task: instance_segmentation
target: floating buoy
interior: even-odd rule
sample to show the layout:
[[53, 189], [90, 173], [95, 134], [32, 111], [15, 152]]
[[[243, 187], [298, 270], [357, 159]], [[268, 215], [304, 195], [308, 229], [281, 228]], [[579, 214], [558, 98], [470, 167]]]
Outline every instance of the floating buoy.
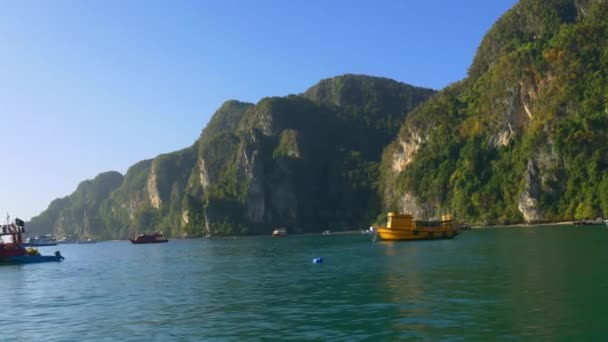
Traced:
[[313, 261], [313, 263], [317, 264], [322, 263], [323, 263], [323, 258], [314, 258]]

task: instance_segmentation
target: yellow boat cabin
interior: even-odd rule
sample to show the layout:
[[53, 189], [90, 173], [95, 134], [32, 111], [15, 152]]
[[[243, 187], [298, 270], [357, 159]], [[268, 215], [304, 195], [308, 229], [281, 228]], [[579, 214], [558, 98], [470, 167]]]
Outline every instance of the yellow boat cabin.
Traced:
[[437, 239], [447, 239], [452, 238], [457, 235], [459, 231], [456, 222], [452, 219], [451, 215], [443, 215], [441, 220], [415, 220], [413, 216], [409, 214], [404, 214], [388, 213], [388, 218], [386, 227], [376, 227], [377, 234], [380, 239], [389, 241], [394, 240], [414, 240]]

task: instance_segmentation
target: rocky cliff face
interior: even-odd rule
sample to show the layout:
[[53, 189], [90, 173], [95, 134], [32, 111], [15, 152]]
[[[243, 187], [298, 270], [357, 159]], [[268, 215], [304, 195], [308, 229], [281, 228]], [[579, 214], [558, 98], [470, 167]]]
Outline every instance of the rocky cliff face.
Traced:
[[54, 200], [43, 214], [32, 219], [28, 224], [26, 230], [32, 235], [47, 233], [52, 231], [61, 236], [73, 235], [83, 237], [87, 237], [106, 236], [108, 233], [100, 213], [103, 202], [109, 195], [120, 186], [123, 181], [123, 176], [117, 172], [106, 172], [99, 175], [92, 180], [83, 181], [79, 185], [76, 191], [71, 195], [61, 199]]
[[[235, 130], [230, 133], [230, 138], [224, 136], [223, 151], [210, 155], [211, 147], [203, 147], [205, 166], [213, 159], [218, 178], [210, 177], [211, 172], [207, 171], [206, 179], [212, 179], [211, 186], [203, 189], [205, 199], [207, 203], [207, 218], [199, 222], [199, 226], [209, 226], [210, 233], [217, 234], [236, 230], [240, 233], [267, 234], [277, 226], [286, 226], [293, 232], [318, 231], [332, 225], [343, 224], [334, 217], [336, 203], [345, 202], [340, 197], [338, 187], [345, 185], [344, 173], [352, 167], [351, 174], [362, 165], [341, 165], [346, 155], [356, 155], [359, 160], [366, 153], [365, 159], [373, 164], [373, 159], [378, 160], [380, 152], [397, 128], [390, 117], [403, 118], [409, 110], [431, 95], [434, 91], [420, 89], [389, 80], [365, 76], [347, 75], [323, 81], [300, 96], [290, 96], [283, 98], [265, 98], [255, 105], [247, 108]], [[356, 216], [351, 213], [359, 208], [350, 208], [349, 224], [367, 224], [370, 218], [361, 219], [366, 213], [366, 203], [359, 203], [360, 209]], [[371, 99], [383, 96], [390, 100], [379, 109], [370, 104], [370, 100], [356, 96], [349, 101], [352, 92], [359, 93], [365, 88], [365, 94]], [[366, 142], [364, 152], [361, 148], [362, 142], [357, 138], [357, 130], [364, 130], [369, 134], [383, 137]], [[374, 192], [370, 181], [363, 189], [366, 198]], [[236, 211], [242, 214], [236, 215], [216, 214]], [[378, 166], [368, 165], [372, 169]], [[369, 153], [373, 149], [375, 154]]]
[[[344, 228], [368, 224], [377, 214], [378, 200], [373, 179], [377, 176], [380, 153], [397, 131], [401, 120], [416, 106], [435, 92], [386, 79], [366, 76], [345, 75], [322, 81], [301, 95], [265, 98], [256, 104], [228, 101], [218, 109], [194, 145], [181, 151], [162, 155], [131, 167], [121, 183], [109, 189], [100, 204], [94, 208], [86, 205], [87, 213], [100, 218], [97, 223], [104, 232], [90, 235], [95, 238], [125, 238], [142, 231], [163, 230], [167, 235], [182, 236], [251, 234], [268, 234], [278, 226], [286, 226], [293, 232], [318, 231], [333, 227]], [[75, 220], [66, 220], [62, 214], [71, 211], [74, 203], [56, 202], [55, 206], [39, 216], [61, 226], [54, 233], [84, 235], [79, 229], [90, 220], [87, 215]], [[78, 189], [71, 197], [79, 195]], [[53, 216], [50, 211], [61, 213]]]
[[608, 24], [608, 3], [598, 0], [522, 0], [496, 23], [481, 43], [467, 77], [437, 93], [383, 78], [348, 75], [323, 80], [300, 95], [264, 98], [256, 104], [228, 101], [220, 107], [193, 146], [133, 165], [122, 179], [114, 174], [102, 191], [93, 191], [89, 185], [79, 187], [71, 196], [53, 201], [45, 212], [32, 220], [31, 226], [43, 232], [89, 234], [94, 238], [123, 238], [141, 231], [158, 230], [176, 236], [267, 234], [278, 225], [297, 232], [365, 226], [388, 211], [410, 212], [418, 216], [438, 216], [446, 212], [473, 223], [510, 223], [567, 220], [608, 216], [608, 85]]

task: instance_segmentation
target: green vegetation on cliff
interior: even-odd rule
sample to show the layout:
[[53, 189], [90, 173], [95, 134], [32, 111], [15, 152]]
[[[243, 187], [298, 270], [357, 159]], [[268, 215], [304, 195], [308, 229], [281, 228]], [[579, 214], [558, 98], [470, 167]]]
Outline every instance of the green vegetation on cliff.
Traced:
[[[384, 78], [353, 75], [345, 75], [322, 81], [301, 95], [263, 98], [256, 105], [235, 101], [227, 101], [217, 110], [195, 144], [187, 149], [158, 156], [152, 160], [140, 162], [129, 169], [122, 183], [109, 190], [101, 204], [86, 209], [100, 218], [95, 224], [111, 233], [92, 236], [99, 238], [124, 238], [143, 231], [160, 230], [171, 236], [185, 236], [255, 234], [268, 234], [277, 226], [286, 226], [293, 232], [321, 231], [328, 228], [341, 229], [365, 226], [379, 213], [381, 201], [376, 190], [381, 152], [397, 133], [400, 123], [413, 108], [434, 94], [433, 90], [418, 88]], [[54, 212], [66, 213], [75, 209], [72, 201], [51, 206], [41, 217], [48, 217], [56, 233], [71, 230], [78, 235], [83, 222], [71, 221], [65, 224]], [[69, 198], [80, 196], [79, 189]]]
[[377, 177], [381, 151], [397, 132], [398, 125], [409, 111], [433, 94], [432, 90], [417, 88], [386, 79], [366, 76], [346, 75], [322, 81], [301, 95], [265, 98], [255, 105], [239, 107], [242, 118], [236, 129], [219, 131], [199, 141], [199, 161], [190, 179], [189, 192], [185, 201], [189, 219], [185, 229], [189, 235], [218, 234], [267, 234], [276, 226], [287, 226], [293, 231], [318, 231], [328, 228], [344, 228], [365, 225], [380, 211], [380, 199], [377, 194]]
[[132, 165], [124, 178], [114, 173], [99, 175], [95, 180], [84, 182], [71, 196], [53, 201], [45, 212], [32, 220], [34, 230], [87, 235], [96, 238], [123, 238], [143, 231], [160, 230], [171, 236], [267, 234], [277, 226], [286, 226], [293, 232], [308, 232], [366, 226], [387, 211], [407, 211], [419, 216], [447, 213], [475, 223], [509, 223], [582, 219], [608, 215], [608, 35], [608, 2], [596, 0], [522, 0], [495, 23], [480, 45], [467, 78], [437, 93], [383, 78], [347, 74], [322, 81], [299, 95], [265, 98], [254, 104], [228, 100], [217, 110], [193, 146]]
[[103, 216], [100, 210], [104, 200], [108, 198], [109, 194], [120, 186], [123, 181], [123, 176], [117, 172], [106, 172], [100, 174], [92, 180], [87, 180], [80, 183], [74, 193], [69, 196], [59, 199], [54, 200], [46, 211], [32, 219], [29, 223], [27, 229], [31, 234], [53, 232], [58, 235], [65, 236], [72, 234], [76, 236], [95, 238], [111, 238], [115, 233], [112, 228], [105, 225], [103, 221]]
[[[385, 153], [384, 170], [389, 170], [396, 156], [403, 151], [401, 143], [411, 146], [412, 136], [416, 134], [423, 136], [411, 163], [397, 171], [387, 171], [382, 175], [387, 208], [398, 209], [404, 205], [401, 201], [405, 192], [414, 196], [414, 205], [423, 210], [451, 212], [462, 218], [476, 222], [501, 223], [568, 220], [608, 215], [607, 199], [608, 133], [608, 24], [605, 20], [607, 3], [603, 1], [554, 0], [550, 1], [524, 0], [503, 16], [483, 40], [467, 79], [444, 90], [409, 116], [403, 124], [398, 138]], [[387, 190], [397, 184], [393, 192]]]

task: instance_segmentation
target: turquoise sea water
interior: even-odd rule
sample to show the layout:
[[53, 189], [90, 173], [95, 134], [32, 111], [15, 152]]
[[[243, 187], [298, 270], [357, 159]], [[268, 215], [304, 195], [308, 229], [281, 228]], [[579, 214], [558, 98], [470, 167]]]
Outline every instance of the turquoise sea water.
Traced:
[[[125, 241], [102, 242], [90, 245], [65, 245], [41, 248], [43, 255], [59, 249], [66, 258], [65, 262], [0, 267], [0, 341], [74, 341], [327, 340], [346, 341], [369, 340], [492, 340], [503, 339], [566, 340], [601, 340], [608, 337], [608, 274], [608, 228], [562, 226], [557, 227], [502, 228], [467, 231], [453, 240], [389, 243], [372, 243], [367, 235], [291, 236], [283, 238], [259, 237], [200, 240], [175, 240], [160, 245], [132, 245]], [[324, 264], [312, 264], [314, 257], [324, 257]]]

